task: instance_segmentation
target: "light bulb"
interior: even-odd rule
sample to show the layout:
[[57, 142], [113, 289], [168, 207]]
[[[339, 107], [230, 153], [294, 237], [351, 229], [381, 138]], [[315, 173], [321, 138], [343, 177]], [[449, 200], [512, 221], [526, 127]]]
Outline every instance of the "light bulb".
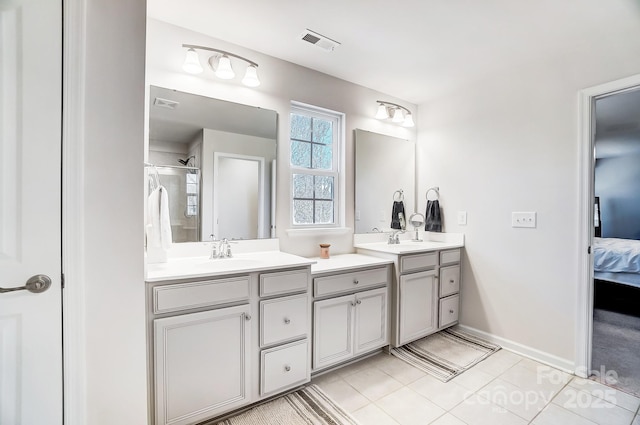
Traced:
[[243, 84], [250, 87], [256, 87], [260, 85], [260, 80], [258, 79], [257, 72], [257, 67], [254, 65], [249, 65], [247, 68], [246, 73], [242, 81]]
[[397, 108], [396, 108], [394, 112], [392, 121], [396, 123], [400, 123], [404, 121], [404, 117], [401, 109]]
[[389, 118], [389, 116], [387, 108], [384, 104], [379, 104], [375, 118], [380, 119], [385, 119]]
[[193, 48], [189, 48], [187, 51], [184, 64], [183, 65], [183, 71], [193, 74], [198, 74], [203, 72], [203, 68], [200, 63], [198, 54]]
[[231, 62], [228, 56], [224, 55], [219, 58], [218, 63], [217, 70], [216, 68], [215, 74], [218, 78], [225, 79], [232, 79], [236, 76], [231, 66]]
[[411, 113], [407, 113], [406, 115], [403, 123], [402, 126], [407, 127], [414, 127], [415, 124], [413, 120], [412, 115]]

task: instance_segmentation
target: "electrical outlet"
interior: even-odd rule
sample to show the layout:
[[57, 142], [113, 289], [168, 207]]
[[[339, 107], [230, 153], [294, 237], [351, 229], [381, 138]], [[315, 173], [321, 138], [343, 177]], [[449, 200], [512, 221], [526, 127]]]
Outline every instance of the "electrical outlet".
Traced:
[[467, 225], [467, 212], [465, 211], [458, 211], [457, 216], [459, 225]]
[[536, 228], [536, 212], [512, 212], [512, 227], [531, 228]]

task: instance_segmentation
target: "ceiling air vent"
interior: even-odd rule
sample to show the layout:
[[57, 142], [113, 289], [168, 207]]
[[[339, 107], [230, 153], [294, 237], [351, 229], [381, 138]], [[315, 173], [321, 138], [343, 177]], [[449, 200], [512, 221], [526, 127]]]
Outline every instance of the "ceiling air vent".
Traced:
[[179, 102], [162, 98], [156, 97], [154, 100], [154, 106], [170, 109], [175, 109], [179, 106]]
[[326, 51], [330, 52], [340, 45], [340, 43], [322, 35], [313, 31], [306, 29], [301, 36], [301, 40], [305, 41], [318, 47]]

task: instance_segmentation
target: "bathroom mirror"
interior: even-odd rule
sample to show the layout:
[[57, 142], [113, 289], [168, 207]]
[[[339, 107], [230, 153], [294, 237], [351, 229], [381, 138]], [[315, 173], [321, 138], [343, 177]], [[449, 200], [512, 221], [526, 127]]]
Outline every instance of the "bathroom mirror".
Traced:
[[[178, 170], [188, 170], [190, 174], [198, 174], [200, 180], [197, 186], [198, 198], [187, 201], [189, 208], [184, 208], [183, 191], [172, 193], [168, 187], [172, 230], [174, 242], [207, 241], [212, 234], [218, 239], [255, 239], [275, 237], [275, 175], [277, 112], [155, 86], [151, 86], [149, 102], [149, 163], [166, 172], [167, 168]], [[160, 184], [175, 187], [175, 181], [164, 183], [168, 178], [160, 174]], [[188, 210], [189, 218], [182, 217], [180, 212]], [[193, 210], [198, 210], [194, 221]], [[188, 223], [188, 230], [183, 223]]]
[[411, 215], [415, 210], [415, 143], [411, 141], [367, 131], [356, 128], [355, 133], [355, 233], [367, 233], [391, 230], [391, 214], [394, 200], [398, 200], [397, 191], [402, 191], [405, 210], [407, 215]]

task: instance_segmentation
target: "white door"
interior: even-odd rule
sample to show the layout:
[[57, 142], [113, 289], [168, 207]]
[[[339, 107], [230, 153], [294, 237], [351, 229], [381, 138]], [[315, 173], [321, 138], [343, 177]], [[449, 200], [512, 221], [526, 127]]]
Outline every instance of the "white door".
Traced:
[[399, 293], [400, 291], [400, 334], [396, 345], [402, 345], [426, 335], [434, 331], [437, 327], [437, 283], [435, 274], [435, 270], [420, 272], [400, 276]]
[[[0, 425], [62, 425], [61, 238], [61, 136], [62, 2], [54, 0], [0, 0], [0, 285], [3, 289], [0, 294]], [[33, 293], [26, 290], [4, 291], [24, 286], [29, 278], [35, 275], [45, 275], [51, 278], [51, 286], [43, 293]]]
[[251, 337], [250, 305], [243, 305], [196, 313], [186, 314], [154, 320], [155, 425], [183, 425], [196, 423], [233, 409], [248, 402], [250, 396], [251, 368], [249, 362], [249, 354], [252, 350]]
[[353, 356], [353, 333], [354, 309], [356, 304], [354, 294], [340, 297], [314, 302], [313, 318], [314, 322], [313, 361], [313, 368], [318, 369], [347, 359]]
[[356, 293], [355, 344], [354, 354], [359, 354], [388, 344], [388, 325], [387, 288], [382, 288]]

